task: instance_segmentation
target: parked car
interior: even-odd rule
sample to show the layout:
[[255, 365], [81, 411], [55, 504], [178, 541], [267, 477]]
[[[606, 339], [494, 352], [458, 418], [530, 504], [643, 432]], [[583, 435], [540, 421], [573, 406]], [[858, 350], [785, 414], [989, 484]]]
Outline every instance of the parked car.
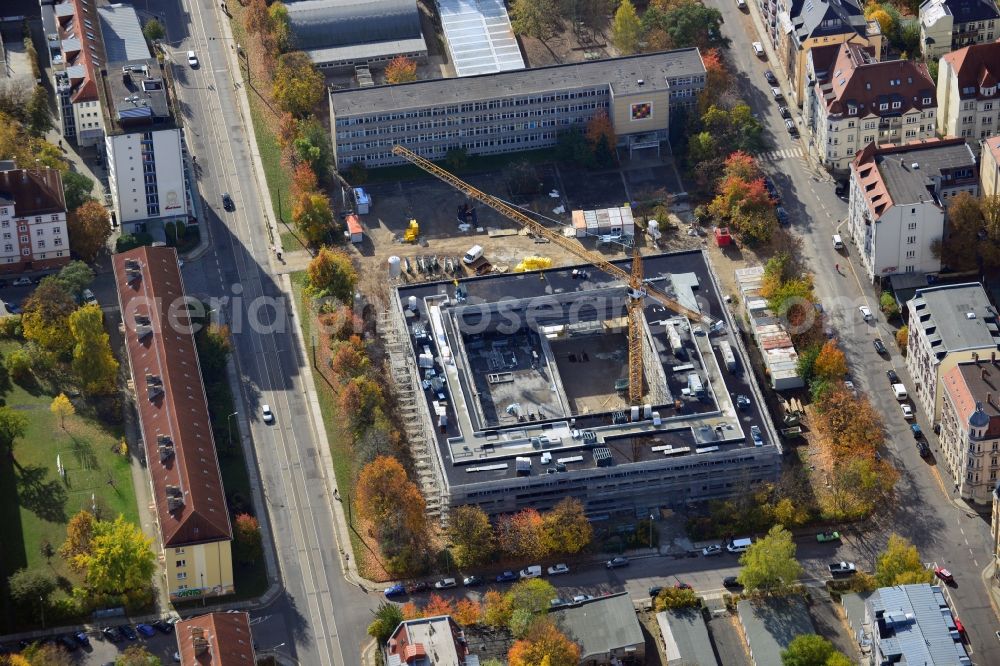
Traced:
[[914, 419], [914, 413], [912, 407], [907, 403], [900, 403], [900, 407], [903, 414], [904, 419], [909, 420]]
[[89, 289], [84, 289], [81, 294], [81, 298], [84, 304], [97, 304], [97, 300], [93, 292]]
[[[853, 396], [857, 397], [857, 390], [855, 384], [850, 380], [845, 379], [843, 383], [845, 389], [849, 391]], [[832, 337], [831, 335], [827, 337]]]
[[32, 280], [28, 277], [21, 277], [16, 279], [12, 282], [12, 286], [28, 286], [32, 284]]
[[916, 443], [918, 450], [919, 455], [923, 458], [929, 457], [930, 453], [929, 447], [926, 442], [919, 440]]
[[678, 581], [674, 584], [674, 588], [677, 589], [693, 589], [692, 586], [686, 583]]
[[910, 425], [911, 431], [915, 439], [919, 440], [923, 438], [922, 430], [918, 424], [915, 423]]
[[745, 410], [750, 408], [752, 403], [749, 397], [745, 395], [739, 394], [736, 398], [736, 402], [737, 408], [741, 410]]
[[549, 576], [569, 573], [569, 568], [566, 564], [561, 563], [553, 565], [547, 568], [547, 572]]
[[935, 576], [947, 584], [952, 585], [955, 581], [953, 575], [948, 569], [941, 567], [935, 567], [934, 572]]
[[901, 383], [898, 374], [892, 369], [886, 370], [886, 375], [891, 385]]
[[174, 630], [174, 626], [170, 622], [160, 619], [162, 620], [157, 620], [151, 623], [151, 627], [152, 626], [159, 631], [164, 634], [171, 634]]
[[777, 78], [771, 70], [767, 70], [763, 73], [769, 85], [773, 86], [777, 86], [778, 84]]
[[783, 226], [787, 226], [790, 222], [790, 218], [788, 214], [786, 209], [779, 205], [775, 209], [775, 214], [779, 224]]
[[761, 431], [759, 426], [753, 425], [750, 430], [751, 438], [755, 446], [763, 446], [763, 441]]
[[110, 641], [114, 643], [120, 642], [123, 638], [122, 634], [117, 628], [113, 627], [106, 627], [101, 630], [101, 634], [103, 635], [105, 639]]
[[137, 639], [137, 635], [130, 625], [120, 625], [118, 628], [122, 635], [129, 640], [133, 640], [133, 641]]
[[13, 302], [5, 301], [4, 306], [8, 313], [16, 315], [17, 314], [21, 314], [22, 312], [21, 308], [17, 304]]
[[838, 181], [835, 187], [835, 195], [844, 200], [848, 199], [848, 183], [844, 181]]
[[90, 647], [90, 641], [89, 637], [86, 632], [81, 631], [74, 634], [74, 638], [78, 644], [84, 647]]
[[190, 67], [195, 68], [199, 67], [199, 62], [195, 52], [196, 51], [190, 50], [187, 53], [187, 59]]
[[427, 590], [430, 586], [427, 582], [423, 581], [416, 581], [405, 585], [405, 589], [407, 594], [415, 594], [423, 592]]
[[838, 541], [842, 538], [838, 531], [826, 531], [818, 534], [816, 536], [817, 541], [821, 543], [828, 542]]
[[586, 601], [592, 600], [594, 597], [590, 595], [583, 594], [581, 595], [576, 595], [571, 599], [575, 603], [580, 603]]
[[884, 344], [881, 339], [875, 338], [873, 341], [873, 345], [876, 351], [880, 355], [887, 355], [887, 350]]
[[714, 544], [702, 548], [702, 555], [707, 557], [710, 556], [721, 555], [723, 551], [722, 546], [718, 544]]
[[437, 581], [434, 584], [435, 589], [446, 589], [453, 588], [457, 586], [457, 582], [455, 578], [448, 577]]
[[392, 598], [406, 595], [406, 590], [404, 584], [394, 584], [384, 590], [384, 596], [387, 598]]
[[791, 117], [789, 110], [786, 106], [779, 106], [778, 110], [781, 117], [786, 119]]
[[856, 565], [852, 562], [841, 561], [841, 562], [834, 563], [829, 565], [829, 570], [832, 576], [845, 575], [853, 575], [856, 571]]
[[56, 642], [70, 652], [76, 651], [79, 647], [74, 638], [68, 635], [60, 635], [56, 640]]
[[780, 197], [776, 187], [773, 182], [769, 177], [764, 177], [764, 184], [770, 196], [775, 202], [776, 204], [780, 204]]
[[771, 93], [774, 99], [780, 101], [784, 99], [783, 94], [780, 88], [772, 85], [771, 89]]
[[471, 587], [480, 585], [484, 582], [482, 577], [477, 575], [471, 575], [463, 578], [463, 585], [467, 587]]
[[752, 48], [754, 52], [757, 57], [762, 59], [766, 59], [766, 53], [763, 46], [761, 42], [754, 41], [756, 42], [752, 42]]
[[505, 571], [496, 577], [496, 583], [508, 582], [517, 581], [518, 577], [516, 573], [512, 571]]
[[148, 624], [142, 623], [138, 623], [135, 628], [137, 632], [145, 637], [150, 637], [155, 636], [156, 632], [154, 628]]
[[864, 321], [871, 321], [873, 317], [872, 316], [872, 312], [868, 306], [863, 305], [859, 306], [859, 310], [862, 315]]
[[798, 131], [797, 127], [792, 119], [787, 118], [784, 120], [786, 128], [789, 132], [789, 133], [793, 135], [797, 135]]
[[606, 568], [610, 569], [617, 568], [625, 567], [629, 565], [629, 561], [627, 557], [622, 556], [618, 556], [611, 559], [606, 562]]
[[738, 582], [738, 576], [728, 576], [723, 579], [723, 586], [727, 588], [740, 588], [744, 587]]

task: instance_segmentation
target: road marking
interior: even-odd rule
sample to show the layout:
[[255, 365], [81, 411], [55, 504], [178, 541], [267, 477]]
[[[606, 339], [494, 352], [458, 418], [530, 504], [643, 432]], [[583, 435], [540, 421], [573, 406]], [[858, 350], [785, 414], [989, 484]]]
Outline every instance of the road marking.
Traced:
[[758, 154], [757, 159], [764, 161], [775, 161], [780, 159], [793, 158], [800, 158], [804, 155], [801, 147], [794, 147], [792, 148], [778, 149]]

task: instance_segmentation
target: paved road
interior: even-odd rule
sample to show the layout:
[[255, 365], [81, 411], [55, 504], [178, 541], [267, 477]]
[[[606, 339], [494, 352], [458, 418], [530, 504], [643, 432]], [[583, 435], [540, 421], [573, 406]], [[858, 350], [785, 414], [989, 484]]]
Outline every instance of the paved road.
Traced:
[[[954, 504], [950, 484], [929, 464], [918, 456], [909, 427], [889, 389], [885, 371], [892, 367], [913, 388], [894, 342], [894, 332], [878, 311], [878, 291], [866, 283], [859, 264], [852, 263], [853, 244], [840, 253], [833, 249], [831, 235], [840, 232], [847, 242], [846, 228], [840, 226], [847, 216], [847, 205], [834, 195], [834, 184], [829, 175], [808, 165], [804, 141], [790, 137], [773, 101], [762, 72], [770, 67], [781, 78], [777, 67], [753, 57], [750, 43], [758, 39], [750, 16], [739, 11], [730, 0], [714, 0], [726, 20], [722, 31], [732, 42], [732, 58], [740, 74], [739, 85], [744, 96], [767, 125], [775, 146], [761, 157], [765, 169], [775, 181], [790, 214], [795, 235], [801, 239], [801, 251], [815, 275], [816, 290], [845, 349], [855, 384], [867, 394], [886, 420], [888, 455], [902, 472], [895, 508], [875, 521], [858, 545], [858, 564], [873, 565], [872, 559], [893, 531], [914, 541], [926, 561], [945, 566], [955, 574], [958, 585], [949, 591], [959, 615], [968, 630], [977, 663], [1000, 663], [1000, 647], [993, 632], [1000, 628], [979, 575], [991, 558], [989, 515], [969, 514]], [[877, 316], [874, 324], [864, 324], [857, 307], [866, 303]], [[890, 352], [889, 359], [877, 355], [871, 342], [876, 336], [882, 338]], [[937, 442], [926, 419], [917, 418], [936, 454]], [[834, 269], [839, 262], [842, 273]]]
[[[281, 649], [301, 663], [322, 666], [357, 664], [372, 600], [344, 579], [333, 526], [332, 503], [319, 455], [318, 441], [308, 409], [302, 371], [306, 360], [298, 353], [298, 328], [293, 325], [282, 282], [273, 269], [261, 194], [256, 188], [246, 133], [227, 56], [232, 43], [221, 39], [219, 4], [210, 0], [170, 0], [156, 5], [166, 21], [170, 58], [175, 64], [177, 86], [188, 145], [197, 157], [199, 190], [204, 199], [212, 249], [201, 259], [184, 266], [186, 288], [190, 294], [231, 299], [221, 303], [217, 312], [233, 329], [235, 356], [243, 390], [238, 400], [239, 419], [244, 428], [249, 423], [279, 560], [284, 594], [269, 610], [269, 620], [257, 632], [267, 631], [270, 643], [257, 639], [261, 648], [286, 643]], [[268, 427], [259, 418], [261, 404], [270, 404], [277, 419]], [[222, 211], [221, 193], [230, 192], [236, 206], [235, 212]], [[198, 69], [189, 68], [184, 53], [195, 49], [201, 62]], [[140, 0], [134, 4], [141, 9], [146, 5]]]

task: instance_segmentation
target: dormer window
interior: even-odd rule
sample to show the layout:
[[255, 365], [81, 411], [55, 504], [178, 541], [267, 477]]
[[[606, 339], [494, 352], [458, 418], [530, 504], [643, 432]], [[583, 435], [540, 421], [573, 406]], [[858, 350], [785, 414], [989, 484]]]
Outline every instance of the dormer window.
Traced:
[[893, 101], [895, 102], [892, 102], [892, 108], [895, 109], [899, 109], [901, 106], [901, 102], [897, 101]]
[[886, 103], [882, 103], [879, 105], [879, 109], [884, 111], [888, 109], [888, 104]]
[[925, 97], [921, 100], [923, 105], [928, 105], [932, 103], [932, 101], [930, 97]]
[[996, 86], [991, 87], [984, 87], [980, 89], [980, 95], [987, 97], [993, 96], [996, 92]]
[[856, 106], [852, 105], [848, 105], [848, 114], [854, 116], [852, 115], [857, 115], [858, 110]]

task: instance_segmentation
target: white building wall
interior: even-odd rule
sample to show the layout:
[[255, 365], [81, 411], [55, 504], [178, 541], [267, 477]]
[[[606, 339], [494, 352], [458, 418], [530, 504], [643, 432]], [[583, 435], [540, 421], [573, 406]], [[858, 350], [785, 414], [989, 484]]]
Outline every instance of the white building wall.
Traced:
[[109, 175], [109, 186], [119, 223], [126, 224], [158, 217], [187, 217], [190, 213], [184, 185], [184, 168], [180, 129], [167, 129], [152, 132], [152, 153], [158, 193], [158, 214], [149, 215], [146, 200], [146, 187], [143, 166], [142, 133], [136, 133], [108, 136], [106, 140]]
[[98, 144], [104, 132], [102, 121], [102, 113], [100, 101], [85, 101], [72, 104], [77, 136], [77, 142], [82, 146], [89, 146]]
[[189, 213], [185, 194], [183, 160], [181, 144], [181, 133], [179, 129], [152, 132], [156, 176], [159, 199], [159, 217], [187, 216]]

